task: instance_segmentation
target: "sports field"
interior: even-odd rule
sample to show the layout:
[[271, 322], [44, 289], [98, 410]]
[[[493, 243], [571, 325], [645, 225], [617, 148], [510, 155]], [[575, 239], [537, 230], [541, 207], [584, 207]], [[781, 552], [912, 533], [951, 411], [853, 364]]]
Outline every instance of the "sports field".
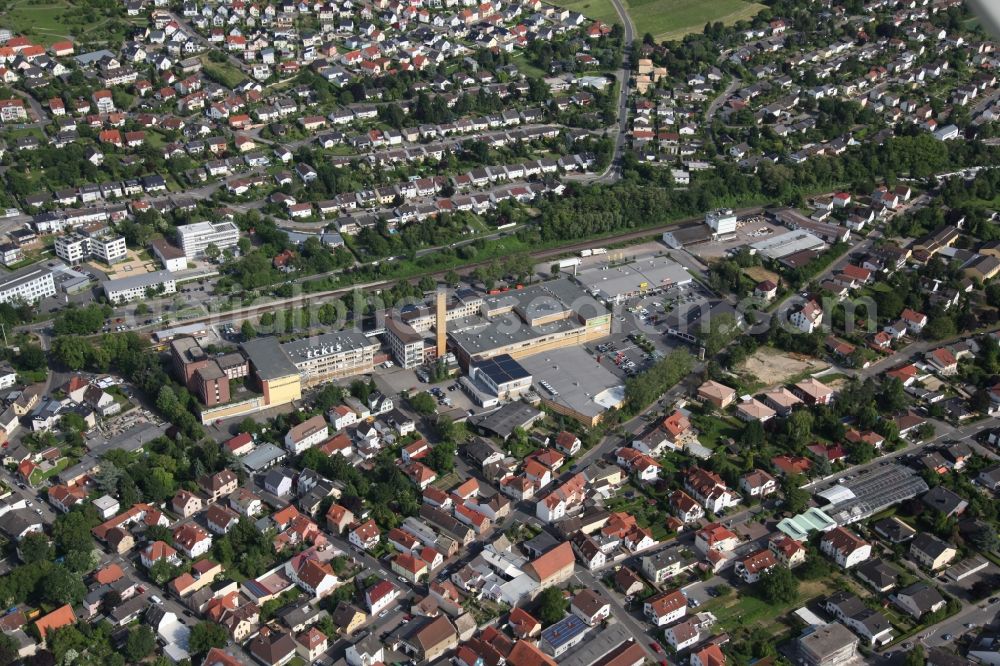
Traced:
[[[633, 21], [637, 39], [650, 32], [658, 42], [666, 40], [678, 39], [691, 32], [700, 32], [708, 22], [720, 21], [728, 25], [741, 20], [749, 20], [765, 7], [761, 4], [744, 0], [622, 0]], [[552, 0], [555, 4], [581, 13], [590, 18], [610, 23], [618, 22], [617, 14], [610, 0]]]

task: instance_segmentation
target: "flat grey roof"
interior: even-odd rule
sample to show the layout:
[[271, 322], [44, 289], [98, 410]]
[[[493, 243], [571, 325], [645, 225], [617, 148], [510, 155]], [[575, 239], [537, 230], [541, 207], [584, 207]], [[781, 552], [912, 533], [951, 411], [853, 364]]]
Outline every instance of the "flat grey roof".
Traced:
[[590, 637], [564, 655], [559, 658], [559, 666], [590, 666], [601, 658], [620, 646], [632, 637], [631, 632], [624, 627], [622, 623], [616, 622], [604, 629], [591, 634]]
[[668, 259], [658, 258], [641, 260], [636, 263], [605, 269], [596, 268], [584, 271], [577, 275], [577, 280], [592, 292], [599, 292], [607, 298], [615, 298], [619, 295], [657, 288], [662, 288], [690, 283], [693, 278], [682, 266]]
[[240, 463], [249, 471], [254, 472], [260, 470], [278, 460], [282, 459], [286, 456], [286, 452], [273, 444], [267, 442], [258, 446], [252, 451], [239, 458]]
[[47, 274], [51, 275], [51, 271], [47, 269], [36, 266], [30, 266], [8, 273], [0, 275], [0, 290], [6, 290], [14, 288], [23, 284], [31, 282]]
[[331, 332], [282, 344], [281, 349], [293, 363], [308, 359], [308, 353], [312, 352], [314, 358], [370, 347], [377, 347], [378, 343], [359, 332], [350, 330]]
[[523, 402], [515, 402], [507, 404], [492, 412], [479, 414], [469, 417], [469, 422], [476, 427], [492, 432], [506, 439], [516, 427], [523, 427], [541, 416], [542, 412]]
[[275, 337], [270, 336], [250, 340], [242, 343], [242, 348], [254, 367], [259, 378], [263, 380], [274, 379], [295, 374], [299, 372], [290, 360]]
[[619, 404], [624, 398], [624, 385], [618, 377], [599, 364], [581, 347], [574, 346], [544, 352], [521, 360], [522, 365], [532, 374], [537, 385], [538, 380], [545, 380], [558, 394], [553, 395], [543, 387], [536, 390], [544, 400], [560, 404], [588, 417], [594, 417], [603, 413], [611, 406]]
[[778, 234], [751, 244], [750, 247], [768, 258], [777, 259], [805, 250], [816, 250], [825, 248], [826, 244], [822, 239], [806, 230], [796, 230]]
[[128, 290], [139, 287], [145, 287], [163, 283], [174, 280], [173, 274], [168, 271], [159, 271], [126, 277], [112, 280], [103, 281], [103, 287], [106, 293]]
[[571, 319], [563, 319], [533, 327], [526, 324], [515, 313], [508, 313], [488, 319], [478, 316], [468, 317], [449, 323], [448, 335], [471, 356], [505, 345], [518, 344], [548, 335], [569, 331], [582, 327], [580, 323]]
[[687, 245], [699, 243], [709, 240], [712, 236], [712, 229], [703, 223], [701, 223], [686, 227], [681, 227], [673, 229], [668, 232], [676, 242], [682, 245]]
[[853, 643], [857, 644], [858, 640], [851, 631], [838, 621], [833, 623], [813, 628], [807, 633], [799, 638], [799, 645], [801, 649], [818, 657], [826, 657]]
[[577, 284], [566, 277], [555, 280], [484, 297], [483, 301], [487, 310], [494, 310], [506, 307], [519, 307], [530, 312], [535, 302], [543, 302], [547, 299], [553, 299], [567, 309], [577, 311], [580, 307], [593, 306], [600, 312], [604, 312], [605, 308], [594, 300]]

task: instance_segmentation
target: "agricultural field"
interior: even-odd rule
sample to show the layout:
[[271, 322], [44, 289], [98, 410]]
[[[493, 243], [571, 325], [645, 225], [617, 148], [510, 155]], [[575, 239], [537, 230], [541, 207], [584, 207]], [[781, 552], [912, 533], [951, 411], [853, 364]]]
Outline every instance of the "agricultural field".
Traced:
[[[623, 5], [629, 13], [634, 24], [637, 39], [650, 32], [657, 41], [678, 39], [692, 32], [700, 32], [706, 23], [720, 21], [727, 25], [751, 18], [764, 8], [762, 4], [740, 0], [713, 0], [709, 3], [702, 0], [622, 0]], [[619, 23], [617, 14], [610, 0], [553, 0], [554, 4], [579, 12], [590, 18], [610, 23]]]
[[679, 39], [692, 32], [701, 32], [706, 23], [720, 21], [728, 26], [740, 20], [748, 20], [765, 8], [761, 4], [739, 0], [715, 0], [708, 2], [701, 0], [630, 0], [625, 3], [635, 26], [637, 39], [650, 32], [658, 42]]
[[553, 4], [578, 12], [592, 19], [601, 21], [609, 24], [621, 22], [611, 0], [552, 0]]

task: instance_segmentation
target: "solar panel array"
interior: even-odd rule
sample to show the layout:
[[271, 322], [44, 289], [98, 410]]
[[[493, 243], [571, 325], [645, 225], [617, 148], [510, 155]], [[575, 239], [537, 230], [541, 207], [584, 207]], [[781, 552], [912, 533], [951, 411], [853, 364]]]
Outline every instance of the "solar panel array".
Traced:
[[507, 354], [502, 354], [495, 357], [481, 361], [476, 363], [476, 367], [483, 372], [493, 380], [495, 384], [500, 385], [513, 381], [524, 379], [531, 375], [513, 358]]
[[835, 504], [835, 510], [828, 513], [841, 525], [846, 525], [866, 518], [888, 507], [914, 497], [928, 490], [928, 486], [914, 470], [895, 464], [873, 469], [867, 473], [840, 485], [854, 494], [855, 498]]

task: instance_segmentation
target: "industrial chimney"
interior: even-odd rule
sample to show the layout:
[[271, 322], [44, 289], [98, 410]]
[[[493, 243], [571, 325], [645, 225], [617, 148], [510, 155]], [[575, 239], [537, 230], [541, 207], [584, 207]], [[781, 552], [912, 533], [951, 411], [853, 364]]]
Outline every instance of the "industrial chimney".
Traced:
[[436, 318], [435, 322], [436, 338], [436, 352], [437, 358], [441, 358], [445, 356], [446, 352], [447, 330], [446, 331], [447, 307], [447, 297], [445, 289], [439, 289], [436, 298]]

